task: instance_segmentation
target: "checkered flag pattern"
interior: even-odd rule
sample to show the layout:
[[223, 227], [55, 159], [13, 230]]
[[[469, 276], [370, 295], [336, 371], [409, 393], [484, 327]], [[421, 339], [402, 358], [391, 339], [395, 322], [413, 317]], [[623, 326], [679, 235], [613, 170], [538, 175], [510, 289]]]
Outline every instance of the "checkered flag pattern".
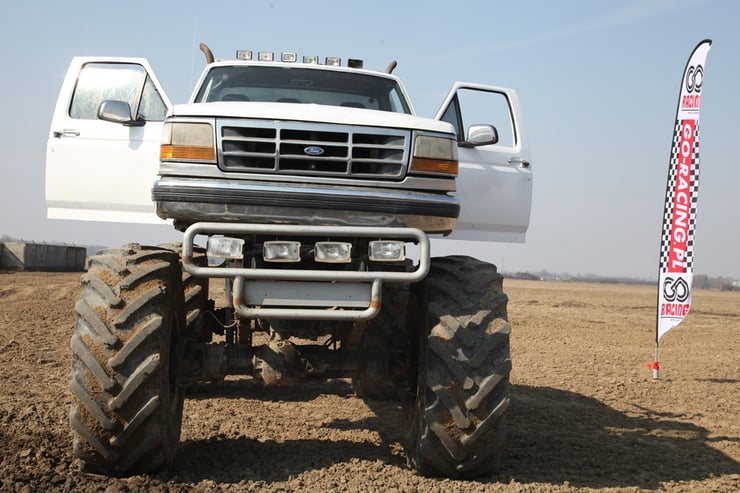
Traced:
[[[663, 226], [660, 250], [660, 272], [667, 272], [670, 249], [676, 190], [676, 179], [678, 174], [682, 121], [676, 121], [670, 157], [663, 218]], [[690, 204], [689, 208], [686, 250], [685, 254], [686, 264], [685, 272], [692, 272], [693, 251], [698, 193], [699, 171], [699, 127], [696, 121], [690, 171]]]

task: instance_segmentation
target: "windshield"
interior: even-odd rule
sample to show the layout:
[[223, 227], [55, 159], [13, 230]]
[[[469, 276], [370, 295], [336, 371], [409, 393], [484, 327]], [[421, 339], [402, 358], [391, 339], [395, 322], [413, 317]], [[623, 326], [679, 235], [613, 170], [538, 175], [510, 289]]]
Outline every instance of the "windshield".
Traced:
[[292, 66], [288, 67], [262, 66], [225, 66], [212, 68], [208, 73], [194, 102], [239, 101], [305, 103], [363, 108], [402, 113], [411, 113], [395, 80], [384, 77], [361, 73], [344, 72]]

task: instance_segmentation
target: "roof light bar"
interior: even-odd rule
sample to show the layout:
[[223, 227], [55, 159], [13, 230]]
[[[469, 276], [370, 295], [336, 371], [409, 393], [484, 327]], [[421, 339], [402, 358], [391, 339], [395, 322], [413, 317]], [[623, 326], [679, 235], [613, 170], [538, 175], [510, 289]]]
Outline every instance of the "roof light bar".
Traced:
[[[255, 57], [255, 53], [251, 50], [241, 50], [236, 50], [236, 59], [248, 61], [256, 60], [262, 62], [271, 62], [275, 61], [275, 56], [274, 52], [257, 52]], [[298, 62], [299, 58], [296, 52], [284, 52], [280, 54], [280, 62], [293, 63]], [[340, 67], [342, 62], [341, 57], [327, 56], [324, 61], [324, 65], [336, 67]], [[302, 62], [305, 64], [312, 64], [317, 65], [321, 63], [319, 56], [315, 55], [302, 55]], [[364, 66], [364, 61], [361, 59], [353, 59], [347, 59], [347, 67], [355, 69], [362, 69]]]

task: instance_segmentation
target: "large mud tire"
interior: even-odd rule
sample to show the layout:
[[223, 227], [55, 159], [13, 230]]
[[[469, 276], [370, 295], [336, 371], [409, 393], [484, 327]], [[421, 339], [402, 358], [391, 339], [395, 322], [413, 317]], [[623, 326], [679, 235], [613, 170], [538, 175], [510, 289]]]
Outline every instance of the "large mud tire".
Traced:
[[364, 368], [362, 373], [352, 379], [353, 390], [357, 396], [365, 400], [399, 401], [399, 392], [397, 382], [405, 376], [403, 366], [404, 357], [403, 353], [405, 332], [404, 328], [409, 298], [409, 284], [383, 284], [381, 312], [369, 322], [364, 332], [362, 342], [359, 351], [367, 361], [379, 362], [378, 368]]
[[177, 338], [185, 322], [182, 281], [177, 255], [169, 250], [132, 244], [116, 249], [102, 250], [89, 259], [89, 270], [82, 278], [80, 297], [76, 305], [76, 322], [71, 342], [72, 364], [70, 387], [73, 396], [70, 412], [74, 452], [83, 471], [113, 476], [123, 476], [156, 471], [165, 468], [179, 444], [183, 407], [184, 391], [176, 385]]
[[504, 416], [509, 403], [511, 362], [509, 345], [510, 325], [507, 320], [507, 298], [502, 289], [502, 277], [493, 265], [468, 257], [453, 256], [433, 259], [430, 272], [425, 281], [412, 290], [409, 319], [410, 360], [409, 391], [402, 399], [404, 414], [404, 444], [410, 465], [423, 475], [456, 478], [473, 478], [491, 474], [505, 438]]
[[[180, 259], [185, 309], [186, 327], [183, 335], [200, 342], [210, 342], [212, 338], [212, 333], [205, 319], [209, 306], [209, 279], [205, 277], [196, 277], [182, 268], [182, 263]], [[193, 262], [200, 267], [206, 267], [208, 262], [205, 248], [195, 247], [193, 254]], [[181, 257], [183, 246], [179, 243], [169, 243], [160, 245], [161, 248], [171, 250]]]

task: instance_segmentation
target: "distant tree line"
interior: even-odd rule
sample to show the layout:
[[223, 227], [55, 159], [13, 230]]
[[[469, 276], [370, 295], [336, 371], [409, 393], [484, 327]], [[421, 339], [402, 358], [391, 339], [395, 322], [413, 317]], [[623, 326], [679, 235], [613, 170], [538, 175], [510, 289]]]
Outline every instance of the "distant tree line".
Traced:
[[[577, 282], [585, 282], [615, 284], [655, 284], [657, 279], [650, 279], [590, 274], [584, 274], [552, 273], [546, 270], [536, 272], [532, 272], [524, 271], [502, 274], [506, 277], [512, 279], [535, 280], [551, 280]], [[694, 274], [693, 279], [693, 287], [700, 289], [735, 290], [740, 290], [740, 281], [724, 276], [711, 276], [704, 274]]]
[[740, 290], [740, 287], [736, 286], [737, 282], [733, 278], [718, 276], [720, 277], [714, 277], [703, 274], [697, 274], [693, 276], [693, 285], [695, 288], [706, 289], [733, 290]]

